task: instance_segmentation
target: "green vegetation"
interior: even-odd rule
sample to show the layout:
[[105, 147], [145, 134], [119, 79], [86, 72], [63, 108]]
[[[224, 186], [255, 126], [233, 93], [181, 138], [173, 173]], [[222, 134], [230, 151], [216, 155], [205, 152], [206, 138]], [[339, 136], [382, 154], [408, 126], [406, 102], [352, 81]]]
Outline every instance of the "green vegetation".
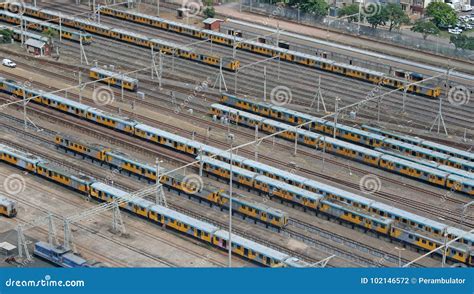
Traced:
[[464, 34], [459, 34], [461, 35], [451, 35], [450, 39], [450, 43], [454, 44], [454, 45], [456, 48], [457, 49], [474, 50], [474, 37], [468, 37], [468, 36]]
[[[358, 21], [359, 5], [357, 4], [350, 4], [352, 5], [348, 5], [338, 10], [338, 17], [350, 16], [346, 18], [350, 24], [350, 22], [356, 22]], [[363, 14], [361, 14], [361, 20], [363, 20]]]
[[206, 6], [203, 11], [203, 15], [207, 18], [214, 18], [216, 13], [215, 10], [214, 6], [213, 8], [213, 4], [212, 0], [209, 0], [205, 1], [205, 3]]
[[45, 29], [42, 33], [45, 37], [47, 37], [49, 41], [47, 42], [50, 44], [54, 43], [53, 42], [53, 38], [57, 36], [58, 35], [57, 31], [54, 30], [50, 28]]
[[11, 30], [6, 29], [2, 29], [1, 31], [0, 29], [0, 34], [2, 37], [2, 41], [3, 43], [7, 43], [11, 42], [13, 33]]
[[385, 6], [385, 9], [387, 13], [387, 17], [389, 24], [389, 31], [392, 31], [393, 28], [399, 29], [402, 24], [409, 24], [410, 20], [408, 16], [402, 8], [400, 4], [390, 3]]
[[328, 13], [329, 6], [325, 0], [303, 0], [301, 6], [302, 10], [305, 12], [310, 13], [316, 16], [317, 17], [323, 17], [327, 15]]
[[428, 20], [418, 20], [411, 29], [413, 32], [417, 32], [422, 34], [424, 40], [425, 39], [426, 40], [429, 35], [439, 35], [440, 31], [438, 27], [432, 22]]
[[447, 28], [448, 26], [452, 26], [456, 25], [457, 21], [457, 15], [454, 9], [447, 4], [442, 2], [432, 2], [427, 6], [425, 15], [432, 18], [432, 22], [439, 28]]

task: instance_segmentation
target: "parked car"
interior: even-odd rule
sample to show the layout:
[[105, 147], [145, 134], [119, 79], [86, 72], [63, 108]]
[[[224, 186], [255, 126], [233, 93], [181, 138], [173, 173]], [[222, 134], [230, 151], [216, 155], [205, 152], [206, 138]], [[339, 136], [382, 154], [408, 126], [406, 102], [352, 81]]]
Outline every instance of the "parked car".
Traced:
[[9, 59], [3, 59], [2, 64], [3, 65], [7, 67], [14, 68], [16, 67], [16, 63]]

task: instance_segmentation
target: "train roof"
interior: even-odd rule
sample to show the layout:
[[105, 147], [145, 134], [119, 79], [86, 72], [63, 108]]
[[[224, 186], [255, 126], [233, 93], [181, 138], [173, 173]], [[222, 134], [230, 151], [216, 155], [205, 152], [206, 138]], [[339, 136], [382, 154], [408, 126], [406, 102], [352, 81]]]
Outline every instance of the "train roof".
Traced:
[[43, 161], [43, 159], [32, 154], [28, 153], [25, 152], [3, 144], [0, 144], [0, 151], [10, 155], [14, 156], [32, 164], [36, 164], [42, 161]]
[[92, 108], [91, 107], [81, 103], [76, 102], [72, 100], [64, 98], [60, 96], [53, 94], [48, 94], [44, 91], [40, 90], [34, 90], [26, 89], [26, 91], [28, 91], [32, 93], [57, 102], [62, 104], [67, 105], [80, 110], [87, 111]]
[[137, 122], [134, 120], [126, 117], [120, 116], [106, 112], [100, 109], [94, 108], [90, 108], [86, 111], [88, 112], [96, 115], [102, 117], [110, 119], [124, 124], [130, 125], [134, 126]]
[[390, 130], [385, 130], [375, 127], [369, 125], [363, 124], [362, 127], [370, 130], [374, 132], [390, 135], [395, 137], [400, 138], [404, 140], [409, 141], [416, 144], [422, 144], [420, 143], [424, 140], [418, 137], [401, 134], [389, 131]]
[[7, 197], [0, 194], [0, 205], [7, 207], [10, 206], [15, 206], [16, 202], [8, 198]]
[[337, 66], [338, 66], [352, 70], [367, 73], [375, 76], [384, 77], [385, 75], [385, 74], [381, 72], [357, 66], [344, 63], [336, 62], [332, 65]]
[[[375, 139], [381, 141], [385, 139], [385, 137], [381, 135], [369, 132], [361, 129], [337, 123], [336, 125], [337, 129], [346, 130], [350, 132], [355, 133], [362, 136]], [[329, 121], [327, 121], [325, 125], [334, 127], [334, 123]]]
[[387, 160], [395, 163], [415, 169], [419, 171], [425, 172], [431, 174], [433, 174], [439, 177], [446, 178], [449, 174], [449, 173], [433, 168], [414, 162], [409, 161], [401, 158], [390, 155], [385, 154], [381, 156], [381, 159]]
[[466, 151], [456, 148], [445, 145], [430, 141], [426, 140], [423, 140], [421, 144], [427, 146], [438, 149], [442, 150], [449, 153], [460, 155], [464, 157], [471, 158], [469, 159], [474, 160], [474, 153]]
[[211, 234], [219, 229], [219, 227], [213, 225], [203, 221], [194, 218], [181, 213], [159, 205], [153, 205], [149, 207], [149, 210], [155, 212], [173, 219], [201, 230]]
[[407, 155], [407, 154], [394, 151], [391, 149], [379, 148], [375, 148], [375, 150], [379, 152], [397, 157], [411, 161], [434, 168], [439, 168], [439, 166], [443, 166], [437, 162], [431, 160], [427, 160], [423, 158], [416, 157]]
[[[207, 156], [202, 156], [202, 161], [213, 165], [226, 170], [229, 170], [230, 164]], [[245, 169], [236, 166], [232, 166], [232, 172], [238, 174], [242, 175], [248, 178], [255, 178], [256, 174], [255, 173]]]
[[377, 157], [377, 158], [383, 155], [383, 154], [377, 151], [348, 142], [345, 142], [339, 139], [335, 139], [331, 137], [327, 136], [322, 136], [321, 140], [325, 142], [328, 142], [334, 145], [341, 146], [348, 149], [356, 151], [360, 153], [369, 155], [373, 157]]
[[469, 178], [465, 178], [465, 177], [454, 174], [450, 174], [447, 178], [463, 184], [474, 188], [474, 180]]
[[434, 157], [443, 159], [448, 160], [450, 156], [445, 154], [422, 147], [408, 143], [403, 142], [398, 140], [389, 138], [385, 138], [383, 141], [387, 143], [395, 146], [399, 146], [406, 149], [411, 150], [428, 155]]
[[79, 256], [73, 253], [69, 252], [62, 256], [63, 260], [66, 260], [71, 262], [77, 265], [81, 265], [87, 262], [86, 260]]
[[[143, 168], [148, 170], [152, 170], [155, 171], [156, 169], [155, 167], [138, 161], [130, 158], [127, 154], [119, 152], [120, 151], [107, 151], [106, 154], [115, 158], [117, 158], [125, 162], [128, 162], [132, 164]], [[164, 170], [165, 169], [160, 167], [160, 172], [163, 172]]]
[[310, 267], [312, 266], [308, 263], [296, 257], [291, 257], [287, 259], [286, 258], [285, 263], [286, 265], [293, 268], [301, 268]]
[[[276, 216], [283, 217], [287, 215], [287, 213], [275, 208], [265, 205], [261, 203], [244, 200], [243, 201], [242, 197], [237, 197], [233, 196], [233, 201], [239, 202], [246, 205], [247, 206], [257, 209], [261, 211], [264, 211], [271, 214]], [[222, 193], [223, 197], [229, 198], [229, 195], [226, 193]]]
[[131, 194], [127, 192], [117, 188], [111, 186], [101, 182], [96, 182], [92, 184], [91, 183], [91, 187], [100, 191], [102, 191], [115, 196], [123, 198]]
[[438, 167], [439, 169], [449, 173], [452, 175], [457, 175], [465, 178], [468, 179], [474, 180], [474, 172], [470, 172], [465, 170], [463, 170], [449, 166], [445, 165], [439, 165]]
[[[253, 241], [234, 234], [232, 234], [232, 243], [237, 244], [243, 247], [264, 255], [273, 259], [277, 261], [283, 261], [290, 257], [290, 256], [286, 254], [265, 246], [257, 243]], [[224, 230], [219, 230], [214, 233], [214, 235], [221, 239], [225, 240], [229, 240], [229, 233]]]
[[473, 162], [463, 159], [456, 157], [450, 156], [449, 160], [452, 162], [457, 163], [469, 169], [474, 171], [474, 162]]
[[412, 221], [416, 223], [425, 225], [436, 229], [440, 231], [441, 231], [448, 227], [446, 225], [418, 215], [403, 210], [380, 202], [375, 202], [370, 206], [372, 207], [389, 213], [395, 216], [398, 216]]
[[[342, 203], [337, 203], [340, 201], [328, 200], [322, 200], [322, 202], [327, 204], [327, 205], [335, 207], [341, 210], [350, 212], [350, 213], [358, 215], [375, 221], [387, 225], [391, 224], [394, 220], [374, 214], [372, 215], [368, 214], [368, 211], [354, 209], [354, 207], [347, 207]], [[350, 204], [345, 204], [348, 205]]]
[[103, 69], [99, 67], [93, 67], [89, 70], [91, 71], [103, 74], [110, 77], [114, 76], [113, 77], [119, 80], [123, 80], [128, 82], [131, 83], [137, 84], [138, 82], [138, 80], [134, 78], [132, 78], [122, 73], [114, 72], [109, 70]]
[[[194, 141], [185, 138], [181, 136], [153, 127], [149, 126], [148, 125], [139, 123], [140, 124], [135, 125], [135, 129], [138, 129], [146, 132], [151, 134], [167, 138], [174, 141], [186, 144], [190, 144]], [[200, 144], [198, 143], [198, 145], [202, 145]]]
[[211, 105], [211, 107], [227, 112], [229, 112], [233, 114], [238, 114], [244, 117], [260, 122], [264, 120], [264, 118], [258, 115], [241, 110], [237, 109], [224, 105], [216, 103], [215, 103]]
[[58, 246], [50, 245], [49, 243], [41, 241], [39, 241], [35, 243], [35, 247], [43, 248], [49, 251], [55, 252], [58, 255], [62, 255], [70, 251], [70, 250], [64, 248], [60, 246]]
[[[39, 24], [43, 26], [52, 28], [59, 31], [59, 25], [45, 21], [46, 20], [40, 20], [23, 15], [21, 18], [28, 23], [30, 23]], [[21, 15], [13, 13], [5, 10], [0, 10], [0, 14], [5, 15], [9, 17], [19, 19]], [[74, 34], [78, 34], [78, 32], [69, 28], [62, 26], [61, 29], [62, 31], [69, 32]], [[41, 36], [47, 41], [49, 41], [47, 37]], [[20, 33], [21, 33], [21, 30], [14, 29]], [[84, 35], [90, 35], [87, 33], [81, 33]], [[27, 32], [22, 32], [27, 34], [29, 33]]]
[[288, 184], [288, 183], [273, 179], [269, 177], [263, 175], [259, 175], [255, 178], [258, 180], [266, 183], [269, 185], [276, 186], [274, 187], [280, 188], [286, 191], [292, 192], [292, 193], [307, 197], [307, 198], [311, 198], [315, 201], [320, 201], [323, 197], [323, 196], [301, 188]]

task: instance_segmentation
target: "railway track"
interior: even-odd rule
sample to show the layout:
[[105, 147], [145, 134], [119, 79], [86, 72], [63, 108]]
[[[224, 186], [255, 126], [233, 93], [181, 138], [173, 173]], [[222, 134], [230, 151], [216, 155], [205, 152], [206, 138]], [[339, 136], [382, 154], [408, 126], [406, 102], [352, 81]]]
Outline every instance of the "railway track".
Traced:
[[[435, 205], [429, 206], [424, 202], [415, 200], [405, 197], [401, 198], [397, 195], [379, 191], [374, 194], [379, 197], [400, 204], [428, 213], [430, 215], [438, 216], [443, 219], [458, 223], [460, 222], [460, 217], [453, 217], [453, 211], [447, 209], [440, 209], [440, 207]], [[145, 123], [149, 123], [152, 125], [159, 125], [160, 128], [165, 128], [166, 130], [182, 134], [186, 131], [177, 126], [166, 123], [127, 111], [122, 111], [122, 113], [129, 117], [133, 117]], [[300, 171], [344, 185], [359, 190], [359, 186], [353, 183], [329, 176], [324, 173], [302, 168]], [[428, 192], [444, 203], [447, 201], [461, 205], [467, 203], [446, 194], [437, 194]], [[204, 142], [209, 141], [215, 146], [224, 149], [228, 147], [219, 140], [196, 134], [198, 141]], [[260, 158], [277, 166], [286, 166], [286, 162], [274, 158], [269, 156], [261, 155]], [[118, 108], [107, 105], [107, 110], [113, 113], [118, 113]], [[398, 184], [406, 184], [383, 176], [382, 179]], [[300, 153], [314, 158], [316, 154], [306, 151], [300, 151]], [[245, 150], [241, 151], [250, 158], [253, 156], [253, 152]], [[466, 225], [472, 224], [473, 217], [466, 217]], [[339, 163], [335, 160], [333, 163], [347, 169], [347, 164]], [[366, 170], [354, 168], [354, 170], [363, 174], [367, 174]], [[192, 161], [189, 157], [179, 154], [186, 160], [185, 163], [188, 163]], [[413, 186], [414, 190], [427, 192], [424, 189]], [[173, 158], [172, 152], [167, 149], [168, 153], [166, 157]], [[91, 106], [94, 102], [89, 99], [83, 99], [83, 102], [88, 101]], [[196, 120], [195, 116], [190, 118]], [[288, 147], [282, 144], [283, 148]], [[319, 156], [319, 160], [324, 157]]]

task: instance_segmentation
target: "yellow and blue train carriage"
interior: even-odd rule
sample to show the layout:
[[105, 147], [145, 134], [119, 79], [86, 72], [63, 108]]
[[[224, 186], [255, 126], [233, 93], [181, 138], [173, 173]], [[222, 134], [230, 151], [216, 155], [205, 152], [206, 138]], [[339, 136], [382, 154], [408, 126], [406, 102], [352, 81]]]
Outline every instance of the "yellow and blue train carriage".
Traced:
[[391, 131], [364, 124], [362, 125], [362, 129], [390, 138], [407, 143], [419, 146], [435, 151], [466, 160], [470, 161], [474, 161], [474, 153], [462, 150], [445, 145], [434, 142], [416, 137], [395, 132], [396, 131]]
[[135, 131], [135, 135], [139, 137], [179, 151], [193, 155], [197, 155], [198, 149], [194, 147], [195, 143], [194, 141], [186, 139], [183, 137], [149, 126], [145, 124], [138, 124], [134, 126]]
[[36, 172], [36, 168], [37, 164], [41, 162], [41, 158], [31, 154], [12, 148], [3, 144], [0, 144], [0, 160], [1, 160], [10, 164], [18, 167], [27, 171]]
[[15, 217], [17, 214], [17, 205], [16, 201], [12, 200], [7, 197], [0, 194], [0, 215], [3, 215], [10, 218]]
[[[19, 25], [22, 19], [25, 27], [25, 31], [31, 29], [41, 32], [48, 30], [52, 30], [56, 34], [62, 38], [73, 41], [77, 42], [81, 42], [82, 39], [82, 45], [87, 45], [91, 44], [93, 39], [91, 34], [84, 32], [80, 32], [63, 27], [60, 29], [58, 25], [46, 22], [40, 21], [36, 19], [13, 13], [4, 10], [0, 10], [0, 20], [10, 23]], [[49, 38], [43, 37], [46, 41], [44, 42], [49, 42]], [[23, 33], [28, 37], [28, 32]]]
[[[91, 185], [91, 196], [102, 201], [111, 202], [115, 200], [122, 201], [121, 207], [133, 213], [141, 216], [163, 226], [174, 229], [191, 237], [199, 239], [222, 249], [228, 249], [229, 243], [228, 232], [215, 226], [172, 210], [162, 206], [157, 205], [147, 200], [139, 198], [132, 198], [129, 193], [102, 183], [95, 183]], [[284, 263], [290, 256], [237, 235], [232, 233], [232, 249], [233, 253], [249, 260], [265, 266], [274, 267], [281, 267], [287, 265]]]
[[[14, 28], [16, 27], [4, 26], [0, 26], [1, 31], [2, 30], [7, 30], [11, 32], [12, 34], [12, 38], [17, 41], [21, 41], [21, 37], [22, 33], [21, 30]], [[32, 33], [28, 31], [24, 31], [23, 34], [25, 38], [25, 40], [29, 39], [33, 39], [41, 41], [45, 43], [46, 43], [50, 40], [46, 37], [35, 33]]]
[[89, 70], [89, 77], [96, 80], [100, 80], [100, 82], [117, 87], [126, 89], [132, 91], [137, 91], [138, 85], [138, 79], [132, 78], [120, 73], [115, 72], [97, 67], [94, 67]]
[[[220, 66], [221, 56], [211, 55], [205, 53], [197, 52], [192, 48], [156, 38], [151, 38], [144, 35], [135, 33], [122, 29], [114, 28], [106, 25], [100, 24], [90, 20], [66, 15], [60, 12], [38, 8], [28, 5], [24, 5], [25, 14], [42, 19], [50, 20], [56, 23], [61, 19], [63, 25], [86, 31], [95, 34], [142, 47], [152, 48], [167, 54], [172, 54], [182, 58], [216, 67]], [[235, 59], [226, 60], [222, 66], [224, 70], [235, 71], [240, 67], [240, 61]]]
[[409, 156], [388, 150], [377, 148], [376, 150], [384, 153], [390, 155], [410, 161], [429, 167], [433, 169], [437, 169], [441, 171], [449, 174], [446, 179], [446, 183], [445, 186], [453, 191], [457, 191], [474, 196], [474, 173], [455, 168], [447, 165], [440, 164], [436, 162]]
[[393, 221], [389, 219], [370, 212], [370, 211], [361, 208], [355, 207], [345, 202], [333, 199], [322, 199], [319, 206], [319, 211], [336, 218], [337, 219], [343, 220], [355, 226], [361, 227], [367, 231], [373, 231], [380, 234], [384, 235], [388, 235], [389, 230], [391, 225]]
[[99, 109], [93, 108], [88, 108], [86, 114], [86, 119], [105, 126], [125, 133], [132, 134], [134, 133], [134, 128], [137, 122], [131, 119], [106, 112]]
[[111, 149], [97, 144], [85, 144], [76, 140], [75, 140], [68, 136], [61, 134], [57, 134], [55, 137], [55, 143], [57, 148], [62, 148], [66, 152], [71, 151], [75, 154], [79, 154], [83, 156], [83, 158], [87, 157], [93, 160], [101, 161], [105, 161], [106, 152]]
[[76, 176], [72, 174], [60, 167], [51, 163], [44, 161], [38, 163], [36, 169], [36, 173], [48, 179], [85, 194], [89, 194], [89, 186], [94, 180], [90, 177], [84, 175], [80, 175]]
[[[234, 183], [239, 186], [241, 185], [247, 187], [253, 188], [257, 190], [259, 194], [263, 193], [271, 198], [275, 197], [283, 202], [286, 201], [293, 205], [298, 205], [306, 209], [317, 210], [318, 203], [323, 197], [319, 195], [291, 185], [284, 182], [277, 181], [266, 176], [258, 175], [248, 170], [237, 167], [232, 169]], [[229, 164], [203, 155], [201, 159], [203, 168], [206, 172], [222, 178], [229, 179], [230, 177], [230, 173]]]

